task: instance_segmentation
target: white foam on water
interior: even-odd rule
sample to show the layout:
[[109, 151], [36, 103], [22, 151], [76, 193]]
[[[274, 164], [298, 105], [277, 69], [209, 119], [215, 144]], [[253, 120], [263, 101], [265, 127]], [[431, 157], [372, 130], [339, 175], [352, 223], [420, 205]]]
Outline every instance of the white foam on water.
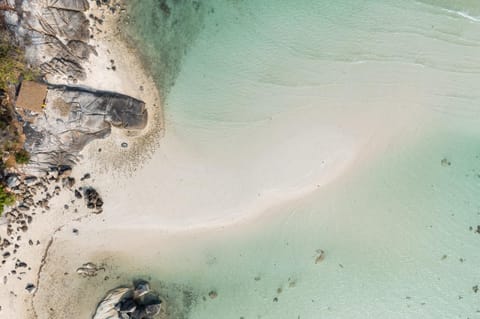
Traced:
[[480, 22], [480, 16], [473, 16], [471, 15], [467, 12], [458, 11], [447, 9], [441, 9], [444, 11], [467, 19], [474, 22]]

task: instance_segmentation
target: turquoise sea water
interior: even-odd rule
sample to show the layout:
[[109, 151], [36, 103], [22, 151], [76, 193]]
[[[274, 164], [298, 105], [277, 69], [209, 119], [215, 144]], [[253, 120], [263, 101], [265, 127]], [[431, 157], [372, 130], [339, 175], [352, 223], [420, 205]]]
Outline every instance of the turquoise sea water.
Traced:
[[[417, 108], [424, 110], [420, 123], [408, 132], [410, 142], [393, 138], [380, 155], [328, 186], [306, 197], [270, 210], [253, 225], [226, 228], [187, 240], [175, 254], [162, 255], [148, 268], [157, 282], [191, 286], [193, 302], [187, 309], [175, 310], [178, 318], [472, 318], [480, 316], [480, 295], [473, 287], [480, 284], [480, 234], [475, 232], [480, 219], [480, 5], [475, 1], [282, 1], [216, 0], [194, 1], [164, 1], [144, 0], [132, 4], [130, 10], [134, 22], [130, 33], [136, 38], [164, 96], [168, 130], [173, 130], [185, 143], [212, 153], [219, 152], [233, 139], [240, 149], [248, 143], [237, 137], [250, 127], [283, 113], [294, 114], [309, 107], [345, 109], [355, 116], [380, 105], [379, 122], [390, 115]], [[325, 261], [315, 264], [318, 248], [325, 251]], [[214, 300], [207, 296], [212, 289], [219, 294]], [[299, 130], [292, 115], [291, 130]]]
[[[389, 154], [349, 180], [340, 182], [333, 188], [313, 195], [304, 201], [296, 202], [274, 211], [275, 218], [266, 218], [249, 227], [228, 228], [202, 235], [188, 237], [180, 244], [174, 239], [178, 251], [158, 254], [157, 259], [147, 261], [147, 272], [153, 274], [153, 283], [158, 287], [165, 285], [165, 293], [176, 298], [184, 296], [168, 290], [177, 285], [192, 292], [193, 303], [191, 307], [175, 309], [173, 318], [436, 318], [476, 318], [479, 308], [479, 297], [472, 289], [480, 280], [478, 245], [480, 239], [475, 230], [480, 220], [480, 164], [480, 141], [470, 134], [451, 136], [455, 131], [446, 130], [436, 132], [420, 145], [392, 150]], [[320, 263], [315, 263], [318, 248], [325, 251], [325, 259]], [[442, 166], [440, 160], [446, 156], [451, 160], [451, 166]], [[218, 294], [218, 298], [210, 299], [207, 294], [214, 289]], [[144, 267], [136, 265], [134, 269], [146, 271]]]

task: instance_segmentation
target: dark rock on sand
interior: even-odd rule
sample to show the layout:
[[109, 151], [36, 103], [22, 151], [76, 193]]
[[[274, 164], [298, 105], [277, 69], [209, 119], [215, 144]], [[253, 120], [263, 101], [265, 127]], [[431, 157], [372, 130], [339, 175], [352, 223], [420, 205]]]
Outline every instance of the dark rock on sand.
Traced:
[[100, 271], [105, 271], [105, 269], [103, 266], [99, 266], [93, 263], [89, 263], [91, 262], [83, 264], [81, 267], [78, 268], [76, 272], [80, 275], [84, 277], [95, 277], [98, 273]]
[[103, 201], [99, 194], [98, 193], [94, 188], [89, 187], [84, 190], [84, 196], [86, 204], [89, 209], [101, 209], [103, 206]]
[[36, 286], [34, 284], [28, 283], [30, 284], [27, 284], [25, 288], [28, 291], [26, 292], [33, 293], [36, 291]]

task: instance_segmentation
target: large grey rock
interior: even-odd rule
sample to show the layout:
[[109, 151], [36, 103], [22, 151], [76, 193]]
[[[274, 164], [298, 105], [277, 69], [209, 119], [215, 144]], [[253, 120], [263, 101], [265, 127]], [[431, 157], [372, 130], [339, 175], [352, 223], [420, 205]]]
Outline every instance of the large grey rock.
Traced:
[[117, 309], [116, 310], [116, 305], [120, 303], [120, 302], [127, 294], [131, 293], [131, 288], [118, 288], [109, 292], [106, 296], [98, 306], [94, 315], [92, 319], [113, 319], [117, 318], [121, 319], [120, 315]]
[[47, 2], [49, 7], [51, 7], [70, 10], [73, 11], [85, 11], [89, 9], [89, 5], [87, 0], [50, 0]]
[[123, 287], [111, 290], [98, 306], [93, 319], [151, 319], [160, 313], [161, 307], [161, 301], [156, 293], [151, 290], [147, 282], [141, 281], [135, 283], [134, 287], [128, 288]]
[[41, 12], [43, 16], [38, 17], [39, 21], [40, 30], [49, 35], [57, 37], [61, 39], [69, 40], [88, 41], [89, 39], [89, 21], [83, 12], [59, 9], [50, 7], [46, 7]]
[[85, 71], [82, 65], [89, 57], [91, 53], [97, 53], [88, 43], [90, 38], [89, 21], [85, 14], [89, 7], [88, 0], [15, 0], [16, 12], [6, 12], [6, 20], [9, 25], [17, 34], [19, 40], [23, 43], [29, 63], [40, 68], [43, 73], [57, 76], [60, 80], [85, 79]]
[[6, 176], [6, 183], [9, 188], [13, 188], [19, 186], [21, 182], [18, 176], [14, 174], [13, 174]]
[[25, 149], [31, 154], [31, 163], [28, 167], [46, 171], [53, 167], [72, 166], [77, 162], [77, 154], [91, 141], [98, 138], [104, 138], [110, 134], [112, 126], [124, 129], [141, 129], [145, 127], [148, 115], [143, 102], [134, 98], [113, 92], [97, 91], [85, 88], [62, 86], [57, 86], [50, 89], [47, 95], [47, 104], [44, 110], [44, 114], [30, 118], [24, 122], [24, 132], [26, 136]]

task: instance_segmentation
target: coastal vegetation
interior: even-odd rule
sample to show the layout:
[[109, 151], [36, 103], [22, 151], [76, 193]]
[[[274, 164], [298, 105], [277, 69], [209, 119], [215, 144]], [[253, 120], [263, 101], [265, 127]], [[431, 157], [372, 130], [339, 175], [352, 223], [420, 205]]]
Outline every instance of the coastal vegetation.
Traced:
[[15, 154], [15, 160], [17, 164], [25, 164], [29, 162], [30, 158], [30, 154], [24, 149], [19, 149]]
[[3, 29], [0, 36], [0, 128], [1, 132], [0, 137], [0, 154], [2, 154], [2, 162], [7, 167], [15, 166], [15, 164], [23, 164], [27, 163], [29, 159], [29, 155], [27, 151], [23, 149], [23, 145], [21, 135], [21, 128], [19, 124], [15, 119], [12, 103], [16, 85], [20, 76], [26, 76], [29, 78], [33, 77], [33, 72], [25, 65], [20, 49], [9, 42], [5, 32]]
[[[14, 111], [13, 102], [17, 85], [21, 79], [31, 79], [35, 78], [35, 73], [33, 69], [29, 67], [25, 60], [23, 53], [6, 27], [0, 11], [0, 156], [0, 168], [2, 172], [1, 177], [6, 176], [6, 170], [13, 168], [18, 164], [27, 164], [31, 156], [23, 147], [22, 129], [16, 118]], [[15, 201], [14, 195], [8, 192], [4, 178], [0, 179], [0, 217], [3, 212], [5, 206], [12, 205]]]
[[26, 63], [21, 49], [16, 45], [8, 31], [1, 21], [1, 16], [0, 19], [0, 90], [7, 93], [12, 86], [18, 84], [20, 77], [27, 79], [35, 79], [35, 72]]
[[4, 210], [4, 207], [7, 206], [11, 205], [15, 202], [15, 198], [14, 195], [6, 191], [3, 185], [0, 185], [0, 217], [1, 217]]

